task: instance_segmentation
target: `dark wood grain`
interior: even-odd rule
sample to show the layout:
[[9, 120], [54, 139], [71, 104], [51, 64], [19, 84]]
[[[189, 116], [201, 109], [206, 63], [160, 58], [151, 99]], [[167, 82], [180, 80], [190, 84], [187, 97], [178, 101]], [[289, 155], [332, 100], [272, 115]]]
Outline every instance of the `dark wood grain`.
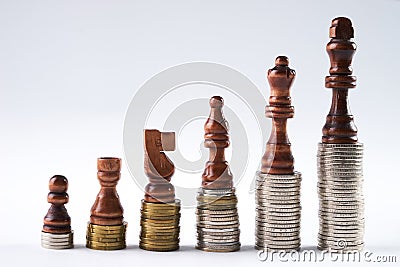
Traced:
[[294, 109], [291, 105], [290, 88], [295, 77], [295, 71], [288, 67], [289, 62], [287, 57], [283, 56], [276, 57], [276, 59], [274, 68], [268, 70], [267, 78], [271, 89], [269, 100], [269, 104], [266, 108], [266, 117], [272, 118], [272, 129], [269, 140], [266, 145], [266, 150], [262, 159], [261, 172], [271, 174], [294, 174], [294, 161], [291, 149], [291, 144], [288, 138], [286, 124], [287, 126], [287, 119], [294, 117]]
[[210, 100], [210, 106], [211, 108], [209, 117], [204, 126], [205, 133], [204, 137], [205, 139], [204, 146], [209, 149], [209, 161], [207, 161], [202, 177], [202, 184], [203, 188], [212, 189], [227, 189], [233, 187], [233, 178], [228, 163], [225, 159], [225, 154], [224, 156], [225, 149], [230, 144], [228, 132], [228, 124], [224, 117], [222, 110], [224, 103], [223, 98], [219, 96], [213, 96]]
[[331, 66], [329, 71], [330, 75], [325, 78], [325, 86], [332, 89], [332, 100], [331, 107], [326, 119], [326, 123], [323, 128], [323, 132], [322, 143], [354, 143], [358, 141], [357, 134], [357, 129], [354, 123], [352, 114], [351, 114], [348, 101], [348, 89], [356, 87], [356, 77], [351, 75], [353, 71], [351, 65], [353, 56], [356, 50], [356, 44], [350, 40], [354, 37], [354, 32], [351, 21], [348, 18], [341, 17], [333, 19], [330, 29], [330, 41], [327, 45], [326, 49], [329, 55]]
[[121, 160], [122, 159], [110, 157], [97, 158], [97, 170], [98, 168], [97, 177], [101, 186], [101, 188], [91, 209], [90, 222], [94, 224], [101, 225], [121, 225], [123, 222], [123, 210], [116, 188], [118, 182], [120, 178]]
[[65, 207], [64, 204], [68, 203], [69, 197], [66, 192], [68, 188], [68, 182], [67, 178], [61, 175], [56, 175], [49, 179], [49, 189], [50, 191], [47, 197], [47, 201], [52, 204], [51, 205], [44, 219], [43, 231], [50, 233], [67, 233], [71, 232], [71, 220]]
[[144, 132], [144, 170], [149, 179], [149, 184], [146, 185], [145, 190], [145, 195], [144, 199], [146, 202], [159, 203], [169, 203], [175, 201], [175, 188], [170, 182], [175, 169], [174, 165], [171, 161], [165, 154], [163, 151], [171, 151], [175, 150], [175, 133], [171, 132], [161, 132], [157, 130], [150, 130], [146, 129]]

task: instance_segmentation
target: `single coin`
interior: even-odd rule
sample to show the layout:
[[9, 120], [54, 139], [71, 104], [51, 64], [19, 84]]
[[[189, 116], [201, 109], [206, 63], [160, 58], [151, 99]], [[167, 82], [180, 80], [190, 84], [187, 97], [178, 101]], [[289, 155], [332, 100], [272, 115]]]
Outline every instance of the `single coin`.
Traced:
[[47, 244], [43, 244], [43, 243], [40, 245], [44, 248], [49, 249], [69, 249], [74, 247], [74, 245], [72, 244], [70, 244], [62, 246], [56, 246]]

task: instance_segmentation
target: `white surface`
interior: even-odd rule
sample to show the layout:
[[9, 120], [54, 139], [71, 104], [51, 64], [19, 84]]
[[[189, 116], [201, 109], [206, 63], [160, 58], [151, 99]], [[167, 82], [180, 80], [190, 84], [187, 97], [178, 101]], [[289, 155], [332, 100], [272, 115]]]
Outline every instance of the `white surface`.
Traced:
[[[118, 188], [128, 224], [128, 250], [116, 252], [97, 252], [83, 248], [86, 223], [89, 218], [89, 212], [99, 188], [96, 178], [96, 158], [102, 156], [123, 156], [122, 137], [124, 114], [135, 91], [150, 77], [169, 66], [191, 61], [210, 61], [228, 65], [246, 74], [268, 96], [265, 73], [279, 53], [287, 54], [297, 75], [293, 88], [293, 101], [297, 116], [289, 122], [289, 135], [292, 143], [296, 169], [302, 172], [302, 242], [305, 247], [315, 247], [318, 229], [315, 155], [330, 102], [331, 91], [324, 89], [324, 77], [328, 74], [329, 62], [325, 50], [331, 18], [348, 15], [353, 21], [358, 48], [354, 60], [354, 73], [358, 79], [358, 87], [350, 92], [350, 102], [361, 141], [365, 144], [365, 171], [366, 223], [365, 241], [369, 250], [389, 256], [400, 249], [399, 211], [398, 143], [394, 142], [399, 135], [399, 125], [396, 121], [399, 96], [397, 70], [399, 60], [398, 43], [400, 1], [257, 1], [250, 3], [243, 1], [145, 1], [141, 3], [130, 1], [0, 1], [0, 102], [2, 183], [0, 189], [1, 238], [0, 261], [8, 266], [61, 266], [74, 265], [96, 266], [154, 264], [184, 266], [226, 261], [228, 265], [258, 264], [256, 253], [252, 248], [254, 241], [254, 196], [248, 193], [250, 180], [244, 181], [238, 189], [243, 251], [229, 254], [203, 253], [192, 248], [195, 243], [195, 218], [193, 209], [183, 210], [181, 240], [183, 251], [171, 253], [151, 253], [138, 250], [139, 210], [143, 193], [132, 180], [125, 165]], [[40, 248], [40, 233], [43, 218], [49, 206], [46, 200], [48, 178], [59, 173], [68, 177], [70, 184], [70, 202], [67, 206], [75, 233], [77, 249], [65, 251], [49, 251]]]

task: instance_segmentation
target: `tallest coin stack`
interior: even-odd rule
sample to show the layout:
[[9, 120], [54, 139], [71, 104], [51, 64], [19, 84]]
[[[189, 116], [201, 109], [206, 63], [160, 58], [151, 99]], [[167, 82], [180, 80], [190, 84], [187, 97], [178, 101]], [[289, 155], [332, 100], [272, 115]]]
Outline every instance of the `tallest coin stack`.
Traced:
[[340, 251], [359, 250], [363, 249], [364, 221], [364, 201], [362, 193], [363, 172], [362, 168], [363, 154], [363, 145], [358, 142], [357, 130], [348, 106], [348, 89], [356, 87], [356, 77], [352, 76], [351, 61], [357, 46], [350, 40], [354, 35], [350, 19], [341, 17], [333, 20], [330, 30], [331, 41], [327, 44], [327, 50], [331, 62], [330, 75], [325, 78], [325, 86], [333, 90], [332, 105], [323, 130], [322, 142], [318, 147], [318, 173], [319, 219], [318, 248], [322, 250]]

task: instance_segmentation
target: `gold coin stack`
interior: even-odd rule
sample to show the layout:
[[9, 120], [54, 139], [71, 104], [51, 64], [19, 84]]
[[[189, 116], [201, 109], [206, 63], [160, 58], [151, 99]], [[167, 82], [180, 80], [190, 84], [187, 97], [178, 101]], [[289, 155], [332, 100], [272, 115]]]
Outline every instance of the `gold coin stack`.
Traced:
[[177, 200], [173, 203], [153, 203], [142, 200], [141, 215], [141, 219], [140, 223], [141, 227], [139, 247], [142, 249], [152, 251], [173, 251], [179, 249], [179, 235], [180, 229], [179, 225], [180, 219], [180, 200]]
[[109, 226], [99, 225], [88, 223], [86, 238], [86, 247], [91, 249], [100, 250], [117, 250], [126, 248], [126, 233], [127, 223], [125, 222], [121, 225], [117, 225]]

